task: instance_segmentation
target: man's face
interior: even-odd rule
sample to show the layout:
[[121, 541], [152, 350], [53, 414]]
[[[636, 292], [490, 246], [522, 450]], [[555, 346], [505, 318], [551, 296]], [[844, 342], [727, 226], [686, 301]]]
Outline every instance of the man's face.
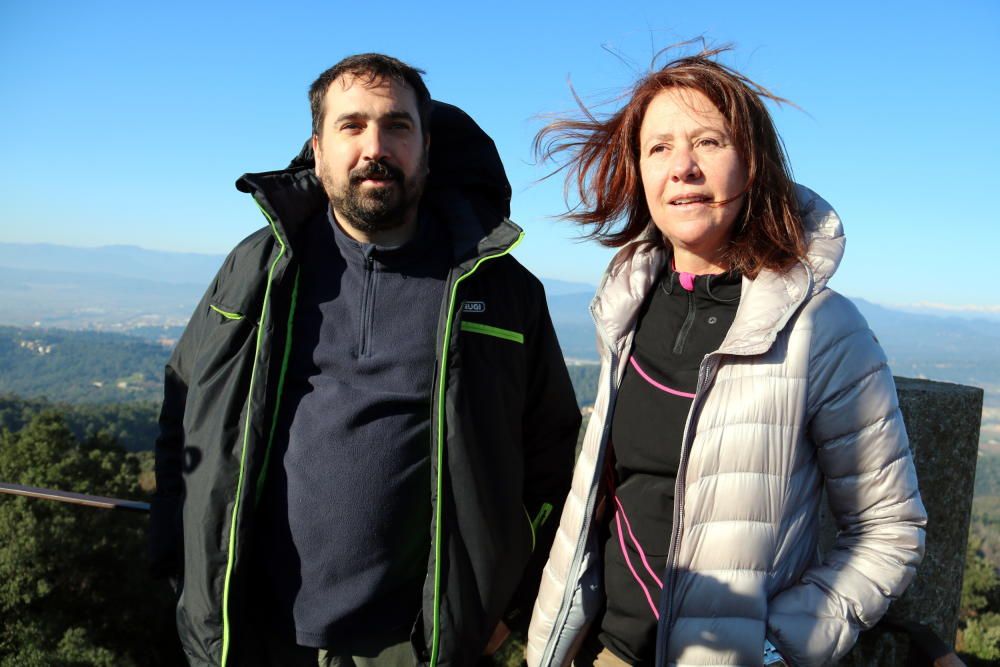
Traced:
[[312, 137], [316, 163], [316, 172], [328, 195], [338, 220], [368, 234], [394, 229], [414, 221], [427, 174], [427, 145], [420, 122], [415, 94], [409, 86], [391, 79], [377, 79], [372, 82], [347, 74], [332, 82], [325, 96], [325, 112], [321, 135]]

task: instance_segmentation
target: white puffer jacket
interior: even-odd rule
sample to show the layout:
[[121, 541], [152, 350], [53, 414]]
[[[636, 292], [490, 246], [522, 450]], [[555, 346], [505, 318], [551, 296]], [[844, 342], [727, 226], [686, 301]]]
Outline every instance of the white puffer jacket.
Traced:
[[[808, 237], [808, 258], [783, 274], [764, 271], [755, 280], [744, 279], [737, 315], [720, 349], [704, 358], [687, 422], [675, 497], [674, 526], [660, 607], [657, 666], [760, 665], [766, 636], [794, 666], [824, 665], [851, 649], [860, 630], [875, 624], [911, 580], [923, 553], [925, 515], [887, 358], [861, 315], [847, 299], [825, 287], [843, 256], [844, 238], [840, 220], [830, 206], [807, 188], [798, 191]], [[601, 551], [591, 526], [617, 388], [631, 350], [638, 311], [668, 257], [662, 249], [650, 249], [615, 257], [591, 306], [603, 348], [598, 395], [534, 609], [528, 637], [527, 658], [530, 667], [569, 665], [603, 600]], [[834, 549], [820, 558], [817, 547], [820, 498], [824, 486], [839, 529]]]

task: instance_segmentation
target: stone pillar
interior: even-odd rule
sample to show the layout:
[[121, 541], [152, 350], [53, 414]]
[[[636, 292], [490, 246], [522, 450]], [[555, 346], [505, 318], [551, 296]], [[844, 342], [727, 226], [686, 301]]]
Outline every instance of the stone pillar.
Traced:
[[[899, 400], [914, 457], [922, 498], [928, 513], [925, 556], [914, 581], [901, 598], [893, 603], [888, 613], [888, 619], [920, 623], [928, 626], [949, 646], [953, 646], [956, 633], [973, 494], [983, 399], [983, 389], [934, 381], [896, 378]], [[858, 646], [839, 664], [859, 667], [905, 665], [909, 649], [909, 636], [882, 626], [861, 634]], [[836, 530], [830, 517], [825, 515], [824, 544], [831, 544]]]

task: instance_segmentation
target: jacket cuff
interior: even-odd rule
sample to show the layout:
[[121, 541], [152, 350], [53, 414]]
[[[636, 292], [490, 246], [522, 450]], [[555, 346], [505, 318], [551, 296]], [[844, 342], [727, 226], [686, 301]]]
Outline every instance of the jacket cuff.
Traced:
[[835, 599], [814, 584], [803, 583], [786, 590], [771, 601], [767, 624], [767, 637], [775, 646], [788, 663], [800, 667], [820, 667], [835, 661], [850, 651], [857, 639], [860, 628], [847, 620], [848, 614]]

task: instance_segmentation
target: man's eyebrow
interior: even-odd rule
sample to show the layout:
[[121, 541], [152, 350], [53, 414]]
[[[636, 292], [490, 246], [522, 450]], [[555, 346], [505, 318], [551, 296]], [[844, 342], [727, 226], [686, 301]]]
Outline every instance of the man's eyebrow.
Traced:
[[360, 112], [347, 112], [339, 115], [335, 120], [337, 123], [348, 120], [360, 120], [367, 119], [368, 115], [364, 113]]
[[[371, 116], [364, 112], [356, 111], [354, 112], [347, 112], [340, 115], [335, 119], [337, 123], [350, 120], [371, 120]], [[411, 124], [415, 122], [411, 114], [404, 110], [393, 110], [380, 117], [392, 120], [408, 120]]]
[[410, 123], [414, 123], [414, 119], [408, 111], [402, 110], [394, 110], [386, 114], [385, 118], [393, 120], [406, 120], [410, 122]]

